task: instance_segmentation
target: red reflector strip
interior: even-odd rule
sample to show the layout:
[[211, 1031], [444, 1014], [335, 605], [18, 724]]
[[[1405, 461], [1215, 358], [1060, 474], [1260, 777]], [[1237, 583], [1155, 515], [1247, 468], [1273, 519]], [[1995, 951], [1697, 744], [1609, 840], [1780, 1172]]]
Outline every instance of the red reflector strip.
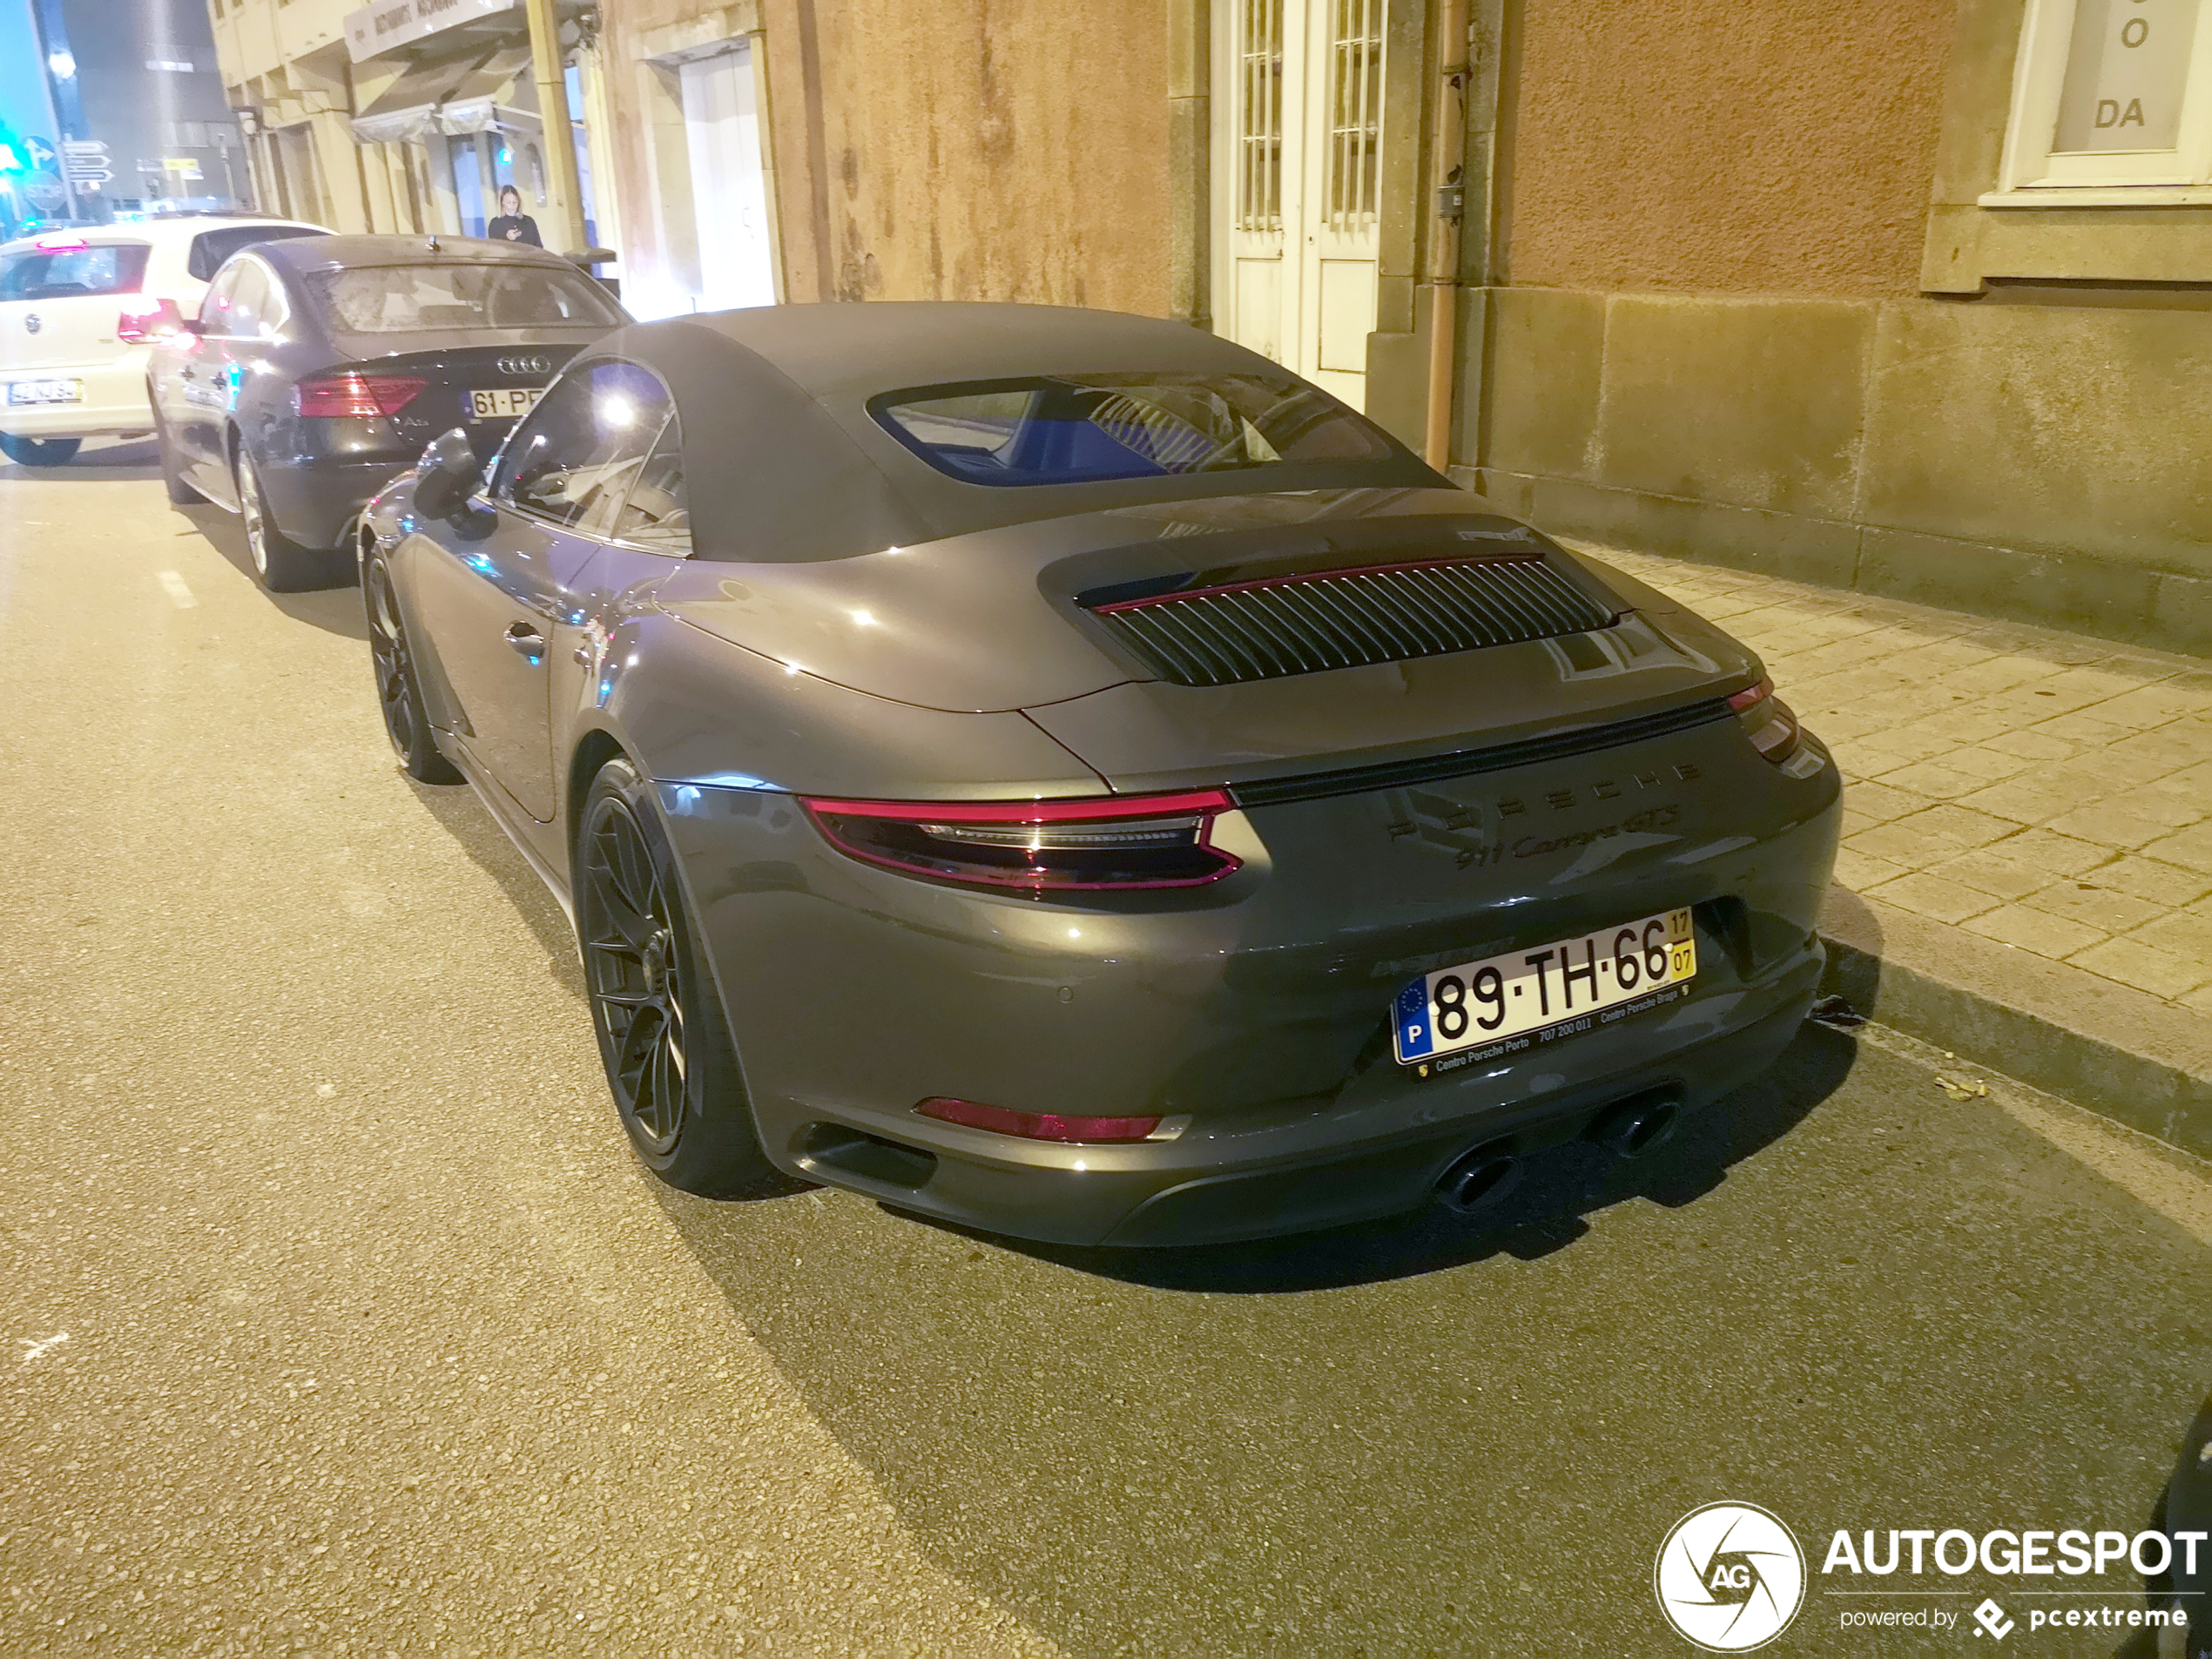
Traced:
[[414, 400], [429, 383], [423, 377], [374, 376], [347, 374], [300, 381], [294, 388], [295, 404], [300, 416], [314, 418], [371, 417], [397, 414]]
[[1739, 713], [1773, 695], [1774, 689], [1770, 678], [1764, 678], [1752, 686], [1732, 695], [1727, 699], [1729, 707]]
[[37, 251], [45, 253], [86, 251], [90, 245], [83, 236], [51, 235], [37, 239], [34, 246]]
[[940, 1120], [1031, 1140], [1061, 1143], [1126, 1143], [1143, 1141], [1151, 1135], [1161, 1121], [1157, 1116], [1102, 1117], [1026, 1113], [951, 1097], [932, 1097], [917, 1103], [916, 1113]]

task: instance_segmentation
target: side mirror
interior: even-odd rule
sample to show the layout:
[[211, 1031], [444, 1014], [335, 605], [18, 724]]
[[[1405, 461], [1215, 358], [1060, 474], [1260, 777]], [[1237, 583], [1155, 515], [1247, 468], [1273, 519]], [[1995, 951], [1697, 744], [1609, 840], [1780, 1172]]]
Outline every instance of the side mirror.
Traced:
[[480, 482], [482, 470], [466, 430], [455, 427], [437, 438], [425, 448], [418, 466], [414, 496], [418, 511], [434, 519], [450, 519], [457, 516]]

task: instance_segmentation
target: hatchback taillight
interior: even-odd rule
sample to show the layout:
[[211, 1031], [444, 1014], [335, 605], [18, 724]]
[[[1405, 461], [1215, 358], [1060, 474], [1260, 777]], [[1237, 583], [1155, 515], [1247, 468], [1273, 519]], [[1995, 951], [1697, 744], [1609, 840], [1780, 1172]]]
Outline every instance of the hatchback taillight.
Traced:
[[294, 387], [295, 408], [301, 416], [318, 418], [368, 417], [397, 415], [428, 385], [428, 380], [418, 377], [347, 374], [300, 381]]
[[1727, 701], [1755, 747], [1770, 762], [1780, 766], [1795, 757], [1802, 743], [1802, 731], [1796, 716], [1787, 705], [1776, 697], [1770, 679], [1763, 678], [1757, 684], [1731, 696]]
[[806, 799], [803, 804], [826, 839], [848, 856], [914, 874], [958, 883], [1017, 889], [1032, 893], [1196, 887], [1220, 879], [1240, 867], [1240, 859], [1210, 844], [1214, 819], [1235, 806], [1226, 791], [1209, 790], [1156, 795], [1015, 803], [898, 802]]
[[125, 302], [117, 322], [117, 336], [122, 342], [132, 344], [146, 343], [172, 336], [181, 331], [184, 320], [177, 301], [165, 298], [133, 298]]

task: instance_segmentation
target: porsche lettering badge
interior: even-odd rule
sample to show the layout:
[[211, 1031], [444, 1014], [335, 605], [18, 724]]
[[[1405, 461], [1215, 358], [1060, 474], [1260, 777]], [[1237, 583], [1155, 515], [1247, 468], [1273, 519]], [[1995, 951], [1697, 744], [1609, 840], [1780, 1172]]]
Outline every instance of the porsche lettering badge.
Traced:
[[[1616, 835], [1658, 833], [1672, 826], [1682, 816], [1678, 804], [1653, 799], [1702, 776], [1696, 764], [1684, 762], [1634, 772], [1534, 794], [1484, 797], [1451, 792], [1451, 785], [1391, 791], [1387, 796], [1387, 833], [1393, 840], [1413, 837], [1417, 843], [1452, 855], [1459, 868], [1484, 867], [1514, 860], [1573, 851]], [[1553, 829], [1547, 823], [1549, 814], [1617, 801], [1634, 809], [1606, 822]]]

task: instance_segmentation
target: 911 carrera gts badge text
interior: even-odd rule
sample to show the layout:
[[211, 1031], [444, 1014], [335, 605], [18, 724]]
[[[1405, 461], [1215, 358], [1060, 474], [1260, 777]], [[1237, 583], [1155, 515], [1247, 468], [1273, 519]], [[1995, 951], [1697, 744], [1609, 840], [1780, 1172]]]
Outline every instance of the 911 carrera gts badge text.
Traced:
[[1681, 763], [1526, 796], [1463, 799], [1434, 789], [1412, 788], [1390, 792], [1387, 832], [1393, 840], [1410, 837], [1453, 856], [1458, 868], [1484, 867], [1514, 860], [1574, 851], [1621, 834], [1649, 833], [1666, 830], [1679, 819], [1681, 808], [1674, 803], [1656, 803], [1609, 822], [1553, 832], [1543, 827], [1539, 815], [1668, 791], [1680, 784], [1696, 781], [1702, 774], [1695, 763]]

